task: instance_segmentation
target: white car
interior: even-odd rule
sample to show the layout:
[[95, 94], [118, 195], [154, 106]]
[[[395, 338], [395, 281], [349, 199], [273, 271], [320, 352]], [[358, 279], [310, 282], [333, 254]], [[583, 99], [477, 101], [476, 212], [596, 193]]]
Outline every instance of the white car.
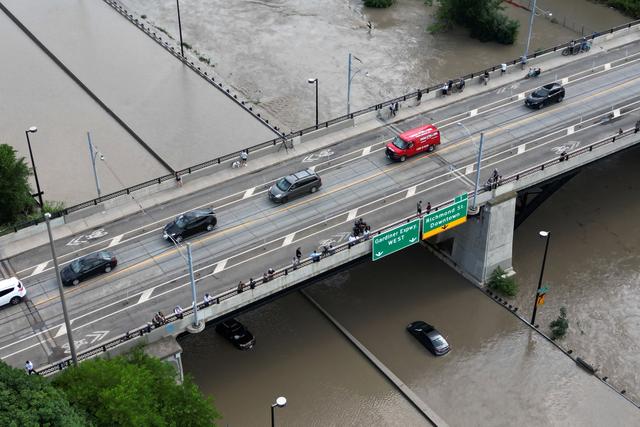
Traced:
[[0, 280], [0, 306], [3, 306], [7, 304], [15, 305], [19, 303], [26, 295], [26, 289], [19, 279], [14, 277], [4, 280]]

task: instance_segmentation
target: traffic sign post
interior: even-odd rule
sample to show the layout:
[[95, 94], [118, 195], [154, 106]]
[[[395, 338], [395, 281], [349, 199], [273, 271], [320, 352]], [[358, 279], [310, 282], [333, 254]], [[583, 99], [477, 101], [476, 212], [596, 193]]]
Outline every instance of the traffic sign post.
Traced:
[[408, 223], [402, 224], [394, 228], [384, 232], [374, 237], [372, 247], [372, 260], [375, 261], [412, 245], [420, 241], [420, 219], [415, 219]]
[[422, 239], [426, 239], [463, 223], [466, 222], [467, 218], [468, 202], [467, 193], [463, 193], [455, 198], [453, 204], [436, 211], [430, 213], [422, 218]]

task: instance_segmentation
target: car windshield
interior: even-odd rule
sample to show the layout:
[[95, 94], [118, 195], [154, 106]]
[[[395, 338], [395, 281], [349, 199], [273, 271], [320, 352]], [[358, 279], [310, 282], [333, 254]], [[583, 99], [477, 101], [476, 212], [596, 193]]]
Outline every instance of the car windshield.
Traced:
[[278, 180], [276, 184], [277, 188], [281, 190], [282, 191], [288, 191], [289, 187], [290, 189], [291, 183], [285, 178], [281, 178], [283, 179]]
[[433, 339], [432, 337], [432, 342], [435, 347], [438, 348], [446, 346], [445, 342], [443, 341], [441, 337], [434, 337]]
[[396, 136], [392, 141], [393, 145], [402, 150], [406, 149], [408, 145], [407, 142]]
[[81, 264], [79, 260], [74, 260], [70, 265], [72, 271], [76, 273], [79, 273], [81, 269]]
[[182, 215], [178, 217], [175, 222], [175, 225], [180, 228], [185, 228], [188, 223], [188, 219], [183, 215]]
[[111, 255], [107, 252], [100, 252], [99, 255], [101, 259], [109, 261], [110, 259], [111, 261]]
[[544, 89], [542, 88], [535, 91], [534, 91], [532, 95], [536, 97], [545, 97], [548, 95], [549, 91], [548, 89]]

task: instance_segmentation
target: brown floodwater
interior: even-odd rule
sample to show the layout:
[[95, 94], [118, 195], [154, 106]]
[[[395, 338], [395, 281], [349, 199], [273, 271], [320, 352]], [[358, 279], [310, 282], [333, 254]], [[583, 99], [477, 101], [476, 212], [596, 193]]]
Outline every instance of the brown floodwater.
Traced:
[[[354, 72], [360, 70], [352, 79], [352, 112], [378, 102], [518, 57], [523, 54], [528, 28], [529, 12], [506, 4], [505, 13], [520, 22], [520, 35], [514, 45], [506, 46], [493, 43], [484, 43], [468, 38], [466, 30], [458, 28], [444, 34], [432, 34], [426, 29], [432, 21], [433, 8], [425, 6], [423, 0], [397, 0], [390, 9], [372, 9], [363, 7], [361, 0], [327, 0], [320, 2], [295, 0], [247, 1], [200, 0], [181, 3], [181, 17], [184, 39], [202, 56], [208, 58], [214, 66], [211, 70], [288, 128], [295, 129], [312, 125], [315, 117], [315, 88], [307, 83], [309, 77], [319, 78], [319, 111], [320, 121], [346, 114], [347, 98], [348, 53], [355, 55], [361, 62], [354, 61]], [[585, 26], [585, 31], [606, 29], [630, 20], [614, 10], [583, 0], [539, 0], [538, 6], [551, 12], [559, 22], [575, 28]], [[178, 29], [175, 2], [171, 0], [120, 0], [128, 7], [178, 39]], [[540, 15], [535, 21], [530, 51], [555, 45], [577, 37], [577, 33]], [[373, 31], [367, 29], [368, 20], [373, 24]]]

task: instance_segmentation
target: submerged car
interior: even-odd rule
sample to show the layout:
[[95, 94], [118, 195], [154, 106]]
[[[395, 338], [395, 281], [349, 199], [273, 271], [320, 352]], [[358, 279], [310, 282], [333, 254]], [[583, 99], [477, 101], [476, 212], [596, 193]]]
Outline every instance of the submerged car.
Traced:
[[283, 203], [294, 197], [308, 193], [314, 193], [321, 187], [322, 183], [321, 178], [312, 169], [306, 169], [291, 175], [286, 176], [276, 181], [276, 183], [269, 189], [269, 198], [273, 201]]
[[525, 104], [527, 107], [540, 109], [553, 102], [561, 102], [565, 95], [565, 89], [560, 83], [552, 83], [543, 86], [530, 93], [525, 100]]
[[164, 227], [163, 234], [163, 238], [166, 240], [171, 240], [180, 243], [184, 238], [203, 231], [211, 231], [217, 223], [217, 219], [214, 212], [211, 208], [190, 211], [178, 216], [175, 220], [169, 223]]
[[106, 251], [102, 251], [93, 253], [77, 259], [73, 261], [63, 268], [60, 272], [63, 285], [67, 286], [72, 285], [77, 285], [82, 281], [99, 274], [110, 272], [117, 264], [117, 259], [113, 253]]
[[242, 350], [251, 349], [255, 343], [255, 338], [240, 322], [232, 318], [233, 319], [228, 319], [220, 323], [216, 326], [216, 331], [223, 336], [238, 348]]
[[416, 321], [411, 323], [407, 327], [407, 331], [411, 334], [430, 351], [435, 355], [440, 356], [446, 354], [450, 351], [450, 346], [442, 334], [431, 325], [423, 321]]

